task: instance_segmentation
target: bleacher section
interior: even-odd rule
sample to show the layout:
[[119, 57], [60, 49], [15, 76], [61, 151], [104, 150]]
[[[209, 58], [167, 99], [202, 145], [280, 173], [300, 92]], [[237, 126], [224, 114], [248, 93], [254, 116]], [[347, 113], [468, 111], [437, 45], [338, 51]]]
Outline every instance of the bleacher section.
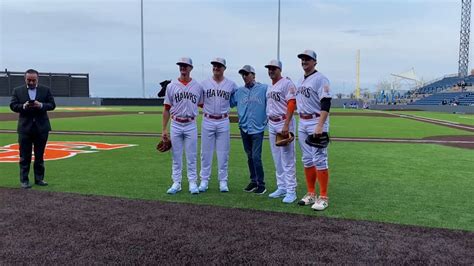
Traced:
[[461, 83], [463, 80], [466, 84], [468, 83], [472, 84], [474, 81], [474, 76], [470, 76], [463, 78], [461, 78], [457, 76], [453, 76], [449, 77], [449, 76], [442, 79], [426, 85], [415, 90], [415, 93], [420, 94], [431, 94], [440, 92], [450, 88], [456, 85]]
[[474, 105], [474, 92], [451, 92], [449, 93], [436, 93], [432, 95], [422, 98], [416, 101], [408, 104], [411, 105], [460, 105], [469, 106]]
[[471, 92], [466, 95], [466, 96], [459, 99], [459, 105], [464, 106], [474, 106], [474, 93], [472, 92]]

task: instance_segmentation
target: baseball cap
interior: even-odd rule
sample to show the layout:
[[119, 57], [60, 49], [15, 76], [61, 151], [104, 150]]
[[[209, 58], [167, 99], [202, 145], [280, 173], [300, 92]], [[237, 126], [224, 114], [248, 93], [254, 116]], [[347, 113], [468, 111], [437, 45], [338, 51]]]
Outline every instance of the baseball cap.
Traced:
[[299, 56], [296, 56], [301, 59], [303, 56], [307, 56], [315, 60], [317, 60], [317, 56], [315, 51], [311, 50], [305, 50], [301, 53], [297, 55]]
[[176, 64], [179, 65], [183, 64], [188, 65], [192, 67], [193, 67], [192, 59], [188, 57], [184, 57], [180, 58]]
[[282, 69], [282, 65], [281, 61], [274, 59], [275, 60], [271, 60], [267, 65], [264, 66], [267, 68], [272, 67], [270, 66], [277, 67], [281, 70]]
[[223, 58], [218, 57], [214, 58], [211, 62], [211, 64], [214, 64], [215, 63], [223, 65], [225, 68], [226, 66], [226, 60]]
[[252, 66], [248, 65], [244, 65], [239, 71], [238, 73], [241, 74], [244, 72], [248, 73], [252, 73], [255, 74], [255, 70]]

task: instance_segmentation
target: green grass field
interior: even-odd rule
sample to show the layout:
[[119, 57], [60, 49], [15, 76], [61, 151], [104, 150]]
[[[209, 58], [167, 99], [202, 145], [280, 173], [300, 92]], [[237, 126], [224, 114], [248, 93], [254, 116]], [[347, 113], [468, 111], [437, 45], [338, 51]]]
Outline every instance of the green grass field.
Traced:
[[[295, 204], [287, 205], [268, 197], [249, 194], [242, 191], [249, 181], [245, 155], [240, 140], [231, 140], [231, 152], [229, 166], [229, 193], [220, 193], [217, 188], [215, 162], [209, 191], [196, 196], [189, 195], [185, 176], [183, 180], [183, 191], [173, 196], [164, 193], [171, 183], [171, 153], [160, 154], [154, 149], [157, 139], [152, 137], [108, 137], [100, 136], [58, 135], [50, 134], [50, 141], [90, 141], [138, 145], [121, 149], [83, 154], [67, 159], [46, 162], [46, 172], [48, 187], [34, 189], [131, 198], [223, 206], [231, 208], [244, 208], [318, 216], [374, 221], [474, 231], [474, 206], [471, 201], [474, 196], [474, 184], [472, 180], [474, 154], [472, 150], [429, 144], [364, 143], [334, 141], [330, 146], [330, 206], [325, 212], [314, 212], [308, 207], [300, 207]], [[419, 138], [436, 135], [473, 135], [468, 132], [401, 118], [358, 117], [335, 116], [331, 118], [332, 135], [339, 137], [386, 137]], [[54, 119], [52, 123], [54, 130], [161, 132], [161, 117], [157, 115], [132, 115]], [[18, 163], [0, 163], [0, 187], [18, 187]], [[264, 141], [263, 157], [268, 190], [276, 189], [273, 164], [268, 141]], [[299, 148], [297, 148], [298, 197], [303, 196], [306, 190]], [[17, 134], [0, 134], [0, 146], [16, 143]], [[15, 128], [16, 122], [0, 121], [0, 129]], [[235, 123], [231, 132], [238, 133]]]
[[[333, 116], [331, 119], [331, 135], [335, 137], [363, 137], [386, 138], [411, 138], [418, 139], [430, 136], [453, 135], [472, 135], [472, 133], [442, 126], [424, 123], [408, 119], [400, 118], [369, 117], [365, 116]], [[119, 132], [138, 132], [157, 133], [161, 131], [162, 116], [157, 114], [128, 114], [127, 115], [97, 116], [53, 119], [51, 123], [54, 130], [65, 131], [78, 131]], [[17, 121], [4, 121], [0, 123], [0, 129], [16, 129]], [[231, 134], [239, 134], [238, 124], [231, 122]], [[197, 120], [199, 126], [202, 118], [200, 115]], [[198, 129], [200, 132], [200, 125]]]

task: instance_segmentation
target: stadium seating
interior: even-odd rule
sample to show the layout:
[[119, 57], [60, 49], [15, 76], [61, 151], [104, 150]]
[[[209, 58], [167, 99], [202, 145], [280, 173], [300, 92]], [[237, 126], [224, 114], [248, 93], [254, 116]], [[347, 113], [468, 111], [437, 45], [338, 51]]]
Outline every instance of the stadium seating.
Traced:
[[460, 105], [474, 105], [474, 92], [451, 92], [449, 93], [436, 93], [432, 95], [422, 98], [416, 101], [408, 104], [413, 105], [455, 105], [453, 104]]
[[437, 93], [450, 88], [456, 85], [462, 81], [464, 80], [467, 84], [469, 80], [472, 84], [474, 81], [474, 77], [470, 76], [465, 78], [461, 78], [457, 76], [452, 76], [454, 77], [446, 77], [442, 79], [426, 85], [417, 89], [414, 93], [423, 94], [430, 94]]
[[474, 106], [474, 93], [472, 92], [471, 92], [466, 95], [466, 96], [459, 99], [459, 105], [468, 106]]

